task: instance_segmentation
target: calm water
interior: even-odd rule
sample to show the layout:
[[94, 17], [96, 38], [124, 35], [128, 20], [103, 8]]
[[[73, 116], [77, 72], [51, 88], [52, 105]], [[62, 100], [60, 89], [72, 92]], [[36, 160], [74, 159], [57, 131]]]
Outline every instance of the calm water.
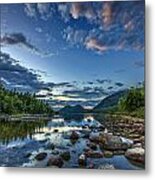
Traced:
[[[78, 157], [82, 154], [84, 149], [88, 147], [89, 139], [85, 137], [87, 133], [98, 133], [97, 129], [101, 124], [95, 120], [93, 116], [88, 115], [84, 117], [76, 116], [76, 118], [70, 117], [71, 118], [54, 117], [48, 121], [23, 122], [19, 121], [13, 122], [0, 122], [0, 166], [13, 166], [20, 167], [18, 166], [31, 167], [46, 167], [47, 162], [50, 155], [57, 155], [61, 152], [68, 151], [71, 153], [71, 158], [69, 161], [65, 161], [63, 167], [68, 168], [78, 168]], [[141, 168], [132, 164], [122, 155], [116, 155], [111, 158], [87, 158], [87, 168], [91, 167], [96, 168], [100, 168], [101, 166], [110, 165], [117, 169], [141, 169]], [[42, 161], [37, 161], [34, 157], [41, 152], [45, 152], [49, 155]], [[69, 137], [73, 130], [77, 132], [80, 138], [76, 142], [72, 142]], [[54, 144], [55, 148], [54, 150], [49, 149], [49, 144]], [[98, 146], [96, 152], [100, 152], [100, 148]]]

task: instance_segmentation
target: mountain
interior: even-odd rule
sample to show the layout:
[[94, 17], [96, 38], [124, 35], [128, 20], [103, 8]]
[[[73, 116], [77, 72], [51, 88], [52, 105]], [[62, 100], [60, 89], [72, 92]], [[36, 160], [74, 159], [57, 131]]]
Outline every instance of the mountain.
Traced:
[[120, 91], [119, 91], [103, 99], [99, 104], [95, 106], [93, 110], [96, 111], [105, 110], [105, 109], [113, 107], [117, 105], [120, 98], [124, 96], [128, 93], [128, 90], [122, 90]]
[[60, 114], [64, 114], [77, 113], [84, 113], [85, 111], [85, 109], [80, 105], [72, 106], [68, 105], [66, 106], [59, 111]]

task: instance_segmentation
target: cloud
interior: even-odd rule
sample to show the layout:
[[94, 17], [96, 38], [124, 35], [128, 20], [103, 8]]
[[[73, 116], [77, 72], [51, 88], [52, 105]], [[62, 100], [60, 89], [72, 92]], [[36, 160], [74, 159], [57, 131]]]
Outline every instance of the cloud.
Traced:
[[35, 4], [31, 3], [26, 3], [25, 6], [24, 10], [27, 16], [35, 18], [36, 16], [36, 8]]
[[101, 15], [103, 19], [101, 20], [103, 20], [103, 24], [106, 26], [110, 25], [112, 22], [112, 11], [111, 2], [105, 2], [103, 5], [103, 6], [102, 10]]
[[91, 39], [86, 40], [85, 45], [87, 49], [94, 50], [98, 51], [103, 52], [108, 50], [108, 47], [104, 45], [103, 44], [103, 43], [99, 41], [99, 40], [95, 38], [91, 38]]
[[[80, 28], [78, 28], [71, 23], [69, 30], [64, 32], [66, 41], [71, 44], [77, 46], [77, 44], [82, 46], [90, 50], [95, 51], [102, 53], [113, 50], [114, 51], [127, 51], [131, 50], [138, 51], [143, 51], [145, 42], [144, 37], [144, 1], [118, 1], [116, 2], [87, 2], [69, 3], [71, 4], [66, 3], [64, 9], [68, 24], [71, 22], [71, 18], [68, 15], [68, 11], [73, 19], [75, 19]], [[82, 19], [85, 23], [84, 27], [88, 28], [83, 28], [80, 22], [81, 18], [86, 18]], [[91, 12], [90, 14], [87, 12]]]
[[72, 45], [77, 45], [75, 46], [81, 45], [83, 44], [87, 34], [84, 30], [80, 30], [80, 29], [77, 30], [69, 26], [64, 30], [63, 37], [64, 39]]
[[64, 22], [68, 22], [70, 18], [69, 13], [69, 7], [68, 3], [59, 3], [57, 7], [59, 13], [61, 17], [64, 21]]
[[113, 82], [109, 79], [96, 79], [96, 81], [100, 84], [109, 83]]
[[3, 82], [9, 89], [13, 89], [15, 88], [20, 91], [37, 91], [47, 86], [48, 85], [39, 80], [38, 75], [30, 70], [22, 66], [18, 63], [19, 61], [13, 58], [8, 54], [0, 51], [0, 76], [1, 82]]
[[114, 88], [113, 86], [110, 86], [106, 89], [110, 90]]
[[68, 90], [64, 91], [63, 94], [64, 95], [68, 96], [72, 96], [74, 95], [77, 99], [80, 98], [87, 100], [100, 99], [101, 99], [107, 95], [107, 93], [104, 89], [103, 87], [84, 87], [84, 88], [76, 90], [77, 89]]
[[39, 18], [46, 21], [50, 18], [52, 17], [54, 9], [52, 7], [50, 3], [26, 3], [25, 6], [24, 10], [27, 16], [35, 19]]
[[37, 8], [38, 12], [40, 15], [41, 19], [46, 20], [48, 20], [52, 15], [52, 13], [53, 9], [51, 8], [49, 3], [37, 3]]
[[134, 62], [134, 66], [137, 68], [143, 68], [144, 66], [144, 61], [141, 60], [139, 61]]
[[120, 82], [116, 82], [115, 85], [119, 87], [125, 86], [124, 85], [124, 84]]
[[81, 17], [84, 17], [88, 19], [94, 19], [95, 15], [92, 7], [90, 3], [86, 3], [76, 2], [71, 4], [70, 13], [72, 17], [72, 18], [77, 19]]
[[13, 33], [11, 34], [6, 34], [0, 38], [0, 43], [3, 45], [23, 45], [27, 48], [33, 51], [38, 53], [39, 52], [40, 52], [38, 48], [37, 48], [29, 42], [27, 40], [25, 36], [21, 33]]
[[132, 21], [132, 20], [128, 21], [124, 26], [125, 30], [129, 31], [128, 32], [133, 30], [134, 29], [134, 25]]
[[55, 55], [54, 53], [43, 52], [34, 45], [29, 42], [24, 34], [20, 33], [11, 33], [9, 34], [5, 34], [4, 36], [0, 37], [0, 43], [2, 46], [9, 45], [17, 45], [21, 46], [21, 45], [25, 47], [33, 53], [42, 57], [49, 57]]

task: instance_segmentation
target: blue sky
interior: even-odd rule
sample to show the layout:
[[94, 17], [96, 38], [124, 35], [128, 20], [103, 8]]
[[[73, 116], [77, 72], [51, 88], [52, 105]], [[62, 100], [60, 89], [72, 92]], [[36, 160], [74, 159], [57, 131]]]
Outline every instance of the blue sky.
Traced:
[[75, 104], [79, 103], [85, 106], [92, 106], [108, 95], [119, 90], [134, 86], [144, 81], [144, 1], [122, 1], [118, 2], [107, 2], [65, 3], [51, 3], [19, 4], [1, 4], [1, 36], [0, 40], [1, 46], [1, 64], [0, 73], [1, 81], [9, 88], [15, 88], [21, 91], [34, 91], [42, 95], [51, 100], [54, 105], [63, 105], [67, 103]]

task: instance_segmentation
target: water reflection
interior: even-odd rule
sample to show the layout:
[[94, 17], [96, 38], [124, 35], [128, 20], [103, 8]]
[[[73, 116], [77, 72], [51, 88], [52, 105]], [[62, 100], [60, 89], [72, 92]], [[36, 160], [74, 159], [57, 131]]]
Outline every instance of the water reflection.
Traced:
[[16, 121], [14, 122], [1, 122], [0, 125], [0, 140], [1, 144], [7, 144], [11, 141], [24, 140], [25, 138], [29, 138], [31, 139], [33, 134], [36, 133], [41, 132], [41, 129], [48, 124], [47, 123], [46, 121], [32, 121], [28, 122], [22, 121]]
[[31, 139], [32, 139], [35, 134], [48, 133], [53, 133], [60, 132], [58, 133], [74, 130], [82, 130], [82, 127], [95, 127], [100, 126], [100, 123], [94, 119], [94, 117], [90, 115], [73, 115], [71, 116], [65, 116], [64, 118], [59, 116], [56, 116], [51, 119], [44, 121], [45, 120], [40, 120], [25, 122], [27, 121], [1, 122], [0, 125], [0, 143], [4, 145], [5, 144], [6, 145], [12, 141], [16, 141], [20, 140], [21, 141], [26, 139], [24, 138]]

